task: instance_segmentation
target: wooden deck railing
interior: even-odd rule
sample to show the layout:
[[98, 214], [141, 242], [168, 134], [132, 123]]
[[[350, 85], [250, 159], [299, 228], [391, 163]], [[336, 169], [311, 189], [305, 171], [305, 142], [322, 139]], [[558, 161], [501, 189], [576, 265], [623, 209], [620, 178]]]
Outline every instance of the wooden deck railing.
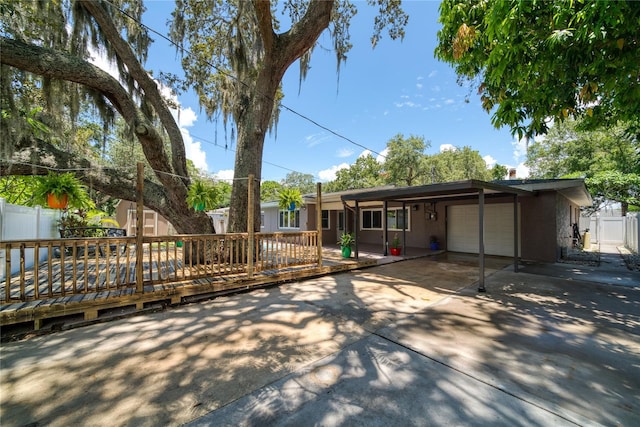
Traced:
[[[56, 239], [0, 242], [0, 250], [6, 254], [5, 267], [6, 276], [0, 285], [0, 303], [9, 303], [123, 290], [131, 293], [145, 291], [145, 286], [234, 275], [240, 276], [248, 274], [248, 264], [252, 264], [251, 274], [267, 274], [297, 266], [317, 264], [317, 231], [290, 233], [255, 233], [255, 255], [249, 256], [248, 233], [200, 235], [148, 236], [143, 237], [141, 266], [136, 263], [137, 256], [136, 237]], [[32, 255], [36, 261], [45, 250], [44, 261], [35, 264], [33, 268], [26, 268], [27, 255]], [[142, 269], [143, 285], [138, 287], [135, 280], [138, 267]], [[12, 275], [11, 270], [16, 262], [20, 264], [19, 271]]]

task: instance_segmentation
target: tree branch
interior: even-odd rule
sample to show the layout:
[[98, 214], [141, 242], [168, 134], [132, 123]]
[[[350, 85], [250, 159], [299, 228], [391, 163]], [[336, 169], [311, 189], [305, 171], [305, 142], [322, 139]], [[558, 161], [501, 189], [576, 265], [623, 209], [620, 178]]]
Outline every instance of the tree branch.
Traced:
[[[187, 177], [186, 158], [182, 136], [181, 132], [159, 91], [156, 83], [142, 67], [139, 62], [129, 44], [123, 39], [108, 12], [101, 3], [94, 0], [80, 0], [79, 4], [86, 9], [96, 21], [103, 33], [126, 66], [131, 75], [144, 91], [146, 98], [150, 101], [165, 129], [171, 142], [173, 171], [176, 175]], [[157, 177], [164, 182], [162, 175]], [[168, 168], [164, 172], [172, 172]]]

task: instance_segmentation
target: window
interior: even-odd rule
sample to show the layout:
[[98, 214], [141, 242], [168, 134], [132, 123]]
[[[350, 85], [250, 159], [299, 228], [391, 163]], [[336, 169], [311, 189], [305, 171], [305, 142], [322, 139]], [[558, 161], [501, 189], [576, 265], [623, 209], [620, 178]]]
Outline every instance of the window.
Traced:
[[322, 216], [321, 220], [322, 222], [322, 229], [326, 230], [329, 229], [330, 229], [330, 220], [329, 211], [327, 210], [322, 210], [321, 214]]
[[409, 229], [409, 213], [408, 209], [396, 208], [392, 208], [387, 210], [387, 229], [392, 230], [398, 230]]
[[265, 213], [263, 212], [261, 212], [260, 217], [260, 222], [261, 228], [264, 228], [265, 226]]
[[344, 230], [344, 211], [339, 211], [338, 214], [338, 230]]
[[300, 228], [300, 213], [299, 209], [294, 210], [296, 211], [282, 210], [279, 211], [279, 228]]
[[361, 229], [366, 230], [382, 230], [382, 210], [362, 210], [361, 213], [362, 222]]

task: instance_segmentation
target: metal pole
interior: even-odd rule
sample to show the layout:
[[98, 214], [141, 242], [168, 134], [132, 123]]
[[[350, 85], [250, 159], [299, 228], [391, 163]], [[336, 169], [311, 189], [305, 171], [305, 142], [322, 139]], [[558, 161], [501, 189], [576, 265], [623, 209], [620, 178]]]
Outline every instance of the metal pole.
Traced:
[[514, 214], [513, 212], [514, 218], [514, 272], [518, 272], [519, 266], [519, 250], [518, 252], [519, 247], [518, 228], [519, 230], [518, 209], [518, 196], [516, 193], [514, 196]]
[[355, 231], [354, 229], [355, 241], [355, 259], [358, 260], [359, 258], [358, 242], [359, 240], [358, 236], [359, 220], [359, 203], [356, 199], [355, 204], [354, 221], [354, 225]]
[[383, 242], [384, 247], [383, 250], [384, 256], [388, 256], [388, 230], [386, 218], [387, 218], [388, 203], [389, 202], [385, 200], [383, 203], [383, 237], [384, 235]]
[[136, 291], [137, 293], [141, 293], [144, 291], [143, 284], [143, 256], [144, 252], [143, 243], [143, 235], [144, 229], [143, 225], [144, 203], [143, 199], [144, 183], [144, 164], [141, 162], [137, 162], [137, 184], [136, 188], [137, 192], [136, 209]]
[[484, 233], [484, 192], [482, 188], [479, 191], [479, 283], [478, 292], [486, 292], [485, 283], [485, 274]]

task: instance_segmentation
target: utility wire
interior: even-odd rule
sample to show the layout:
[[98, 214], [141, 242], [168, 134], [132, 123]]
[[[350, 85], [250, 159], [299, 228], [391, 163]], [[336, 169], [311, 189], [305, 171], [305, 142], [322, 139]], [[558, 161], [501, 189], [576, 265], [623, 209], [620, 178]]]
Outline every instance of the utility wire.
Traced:
[[[354, 141], [351, 139], [323, 125], [307, 116], [292, 109], [284, 104], [280, 103], [279, 105], [284, 109], [322, 129], [327, 131], [339, 138], [344, 140], [352, 144], [384, 158], [385, 155]], [[190, 50], [181, 46], [180, 46], [168, 37], [151, 27], [143, 23], [125, 11], [121, 9], [110, 0], [106, 0], [113, 8], [143, 28], [167, 41], [174, 46], [184, 54], [191, 54]], [[226, 71], [219, 68], [214, 64], [208, 61], [205, 61], [207, 64], [218, 72], [230, 78], [247, 87], [249, 86], [237, 77]], [[273, 98], [258, 91], [257, 94], [266, 98], [273, 102]]]

